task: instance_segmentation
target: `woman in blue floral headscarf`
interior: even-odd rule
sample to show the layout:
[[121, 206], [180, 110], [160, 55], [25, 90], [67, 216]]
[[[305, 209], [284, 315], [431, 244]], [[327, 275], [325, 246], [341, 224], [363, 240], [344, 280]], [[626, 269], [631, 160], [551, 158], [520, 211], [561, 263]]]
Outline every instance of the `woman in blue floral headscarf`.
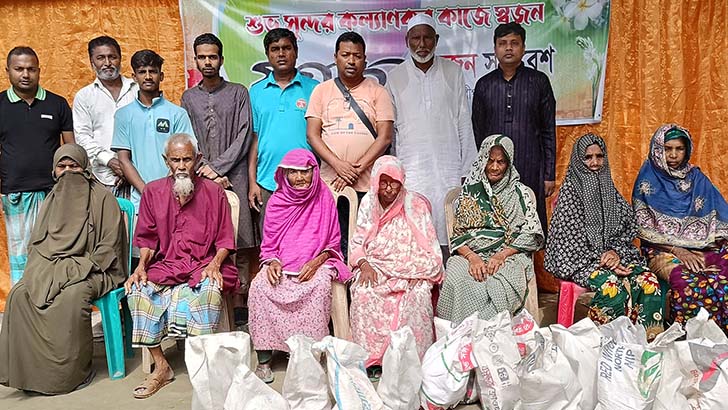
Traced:
[[710, 313], [712, 318], [724, 331], [728, 332], [728, 253], [726, 241], [728, 237], [728, 204], [717, 189], [699, 168], [689, 163], [693, 147], [691, 136], [687, 130], [677, 125], [668, 124], [660, 127], [652, 137], [648, 159], [644, 163], [636, 180], [633, 192], [633, 203], [644, 250], [647, 255], [650, 269], [662, 279], [669, 281], [671, 289], [671, 307], [672, 319], [683, 324], [703, 307]]

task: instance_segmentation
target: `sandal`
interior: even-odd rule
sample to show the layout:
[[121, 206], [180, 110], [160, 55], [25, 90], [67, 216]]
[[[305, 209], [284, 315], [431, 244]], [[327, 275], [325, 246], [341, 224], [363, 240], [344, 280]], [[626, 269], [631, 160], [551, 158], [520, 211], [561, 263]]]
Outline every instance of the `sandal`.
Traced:
[[275, 378], [272, 370], [270, 365], [264, 366], [258, 365], [255, 371], [255, 375], [265, 383], [269, 384], [273, 382]]
[[379, 381], [381, 377], [382, 373], [382, 367], [377, 365], [376, 365], [368, 367], [367, 370], [367, 375], [370, 381], [374, 383]]
[[[146, 378], [140, 385], [134, 388], [133, 396], [137, 399], [144, 399], [149, 397], [155, 394], [163, 387], [170, 383], [174, 380], [174, 374], [170, 368], [169, 374], [172, 375], [162, 381], [160, 375], [151, 375]], [[144, 393], [140, 393], [141, 390]]]

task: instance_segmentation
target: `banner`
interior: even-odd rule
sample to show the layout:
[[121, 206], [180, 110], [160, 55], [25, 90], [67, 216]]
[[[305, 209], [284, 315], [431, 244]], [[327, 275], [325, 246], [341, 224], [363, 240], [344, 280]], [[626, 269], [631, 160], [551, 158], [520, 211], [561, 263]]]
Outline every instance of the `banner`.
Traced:
[[248, 86], [265, 77], [271, 70], [263, 46], [263, 38], [269, 30], [279, 27], [287, 28], [297, 34], [299, 51], [297, 65], [301, 72], [320, 81], [331, 79], [337, 75], [333, 57], [336, 38], [345, 31], [357, 31], [366, 41], [367, 68], [365, 75], [374, 77], [382, 84], [386, 83], [388, 71], [409, 57], [405, 39], [407, 21], [417, 13], [426, 13], [435, 18], [439, 39], [436, 54], [462, 66], [470, 96], [478, 79], [498, 66], [494, 51], [493, 32], [499, 24], [514, 21], [523, 25], [526, 30], [526, 53], [523, 59], [525, 65], [543, 72], [549, 76], [557, 103], [557, 125], [596, 123], [601, 120], [609, 24], [610, 0], [552, 0], [538, 1], [488, 0], [481, 2], [452, 0], [448, 1], [382, 0], [378, 1], [316, 0], [299, 1], [203, 0], [180, 0], [180, 10], [185, 42], [185, 61], [188, 87], [197, 84], [201, 78], [194, 61], [193, 41], [197, 35], [211, 31], [222, 40], [224, 47], [223, 77]]

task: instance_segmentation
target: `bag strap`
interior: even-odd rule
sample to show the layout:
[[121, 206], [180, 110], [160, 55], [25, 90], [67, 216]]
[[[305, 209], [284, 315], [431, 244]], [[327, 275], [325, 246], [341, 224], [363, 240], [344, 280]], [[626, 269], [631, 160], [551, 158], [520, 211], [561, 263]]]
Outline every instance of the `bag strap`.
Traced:
[[362, 122], [370, 132], [375, 140], [378, 136], [374, 127], [368, 118], [349, 91], [342, 83], [339, 77], [335, 77], [334, 81], [336, 85], [343, 95], [346, 100]]

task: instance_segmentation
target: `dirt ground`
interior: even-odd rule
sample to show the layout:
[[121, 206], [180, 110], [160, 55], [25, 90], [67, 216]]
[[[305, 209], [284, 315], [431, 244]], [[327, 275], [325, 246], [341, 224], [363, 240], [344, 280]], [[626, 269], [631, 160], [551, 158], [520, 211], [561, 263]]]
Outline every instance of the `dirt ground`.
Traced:
[[[153, 396], [142, 401], [132, 398], [132, 389], [142, 382], [145, 376], [141, 367], [141, 355], [137, 352], [135, 358], [126, 361], [127, 375], [124, 379], [112, 381], [108, 377], [103, 343], [95, 343], [94, 366], [98, 373], [91, 385], [81, 390], [66, 395], [49, 397], [43, 396], [32, 396], [17, 390], [0, 386], [0, 409], [25, 410], [38, 410], [61, 409], [67, 410], [96, 409], [127, 409], [144, 410], [189, 409], [191, 404], [191, 386], [184, 363], [184, 353], [172, 347], [166, 351], [167, 357], [176, 373], [176, 379]], [[540, 305], [544, 314], [543, 325], [556, 322], [557, 295], [543, 293], [540, 297]], [[280, 392], [285, 374], [286, 363], [284, 357], [277, 355], [273, 362], [277, 380], [271, 386]], [[457, 410], [473, 410], [480, 409], [477, 405], [461, 406]], [[584, 309], [581, 305], [577, 310], [577, 317], [584, 317]]]

